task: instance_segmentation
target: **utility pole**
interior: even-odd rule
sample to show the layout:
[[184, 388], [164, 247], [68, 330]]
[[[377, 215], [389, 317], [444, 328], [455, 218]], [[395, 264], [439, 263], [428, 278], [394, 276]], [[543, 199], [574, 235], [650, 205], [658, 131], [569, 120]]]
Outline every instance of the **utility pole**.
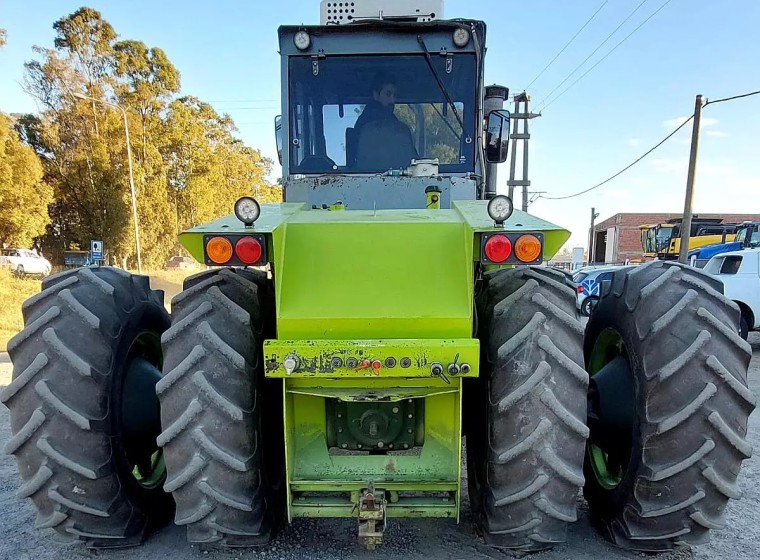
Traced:
[[[514, 96], [515, 110], [510, 119], [514, 122], [514, 130], [510, 137], [512, 141], [510, 165], [510, 174], [507, 183], [509, 197], [514, 201], [514, 186], [522, 187], [522, 210], [527, 211], [529, 203], [529, 195], [528, 188], [532, 184], [528, 178], [528, 155], [529, 157], [528, 145], [530, 138], [528, 121], [542, 115], [529, 112], [529, 105], [530, 97], [524, 92]], [[518, 140], [522, 140], [522, 180], [516, 180], [516, 171], [517, 149]], [[523, 131], [519, 132], [519, 123], [523, 121]]]
[[595, 219], [600, 215], [595, 212], [595, 208], [591, 208], [591, 216], [588, 251], [588, 262], [589, 266], [592, 262], [594, 243], [595, 234], [594, 230], [595, 226]]
[[691, 145], [683, 217], [681, 225], [681, 236], [679, 256], [678, 261], [683, 264], [687, 264], [692, 216], [692, 204], [699, 139], [699, 133], [701, 117], [701, 113], [703, 105], [703, 98], [701, 94], [696, 96], [694, 114]]
[[123, 107], [115, 103], [100, 99], [94, 98], [78, 92], [72, 92], [71, 95], [78, 99], [82, 99], [103, 104], [119, 110], [123, 115], [127, 154], [128, 172], [128, 177], [131, 194], [131, 201], [134, 226], [134, 232], [138, 270], [138, 273], [142, 274], [141, 246], [140, 241], [136, 194], [133, 174], [131, 146], [129, 133], [127, 112]]

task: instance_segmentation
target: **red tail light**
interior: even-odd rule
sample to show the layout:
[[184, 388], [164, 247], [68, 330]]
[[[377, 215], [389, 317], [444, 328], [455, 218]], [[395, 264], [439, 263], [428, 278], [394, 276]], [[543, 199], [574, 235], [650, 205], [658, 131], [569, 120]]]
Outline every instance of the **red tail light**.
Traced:
[[500, 234], [489, 237], [485, 243], [484, 249], [486, 257], [493, 263], [501, 263], [506, 261], [512, 253], [512, 243], [506, 235]]
[[584, 289], [583, 286], [579, 285], [577, 287], [577, 292], [578, 294], [582, 294]]
[[252, 265], [257, 263], [261, 258], [263, 250], [259, 241], [252, 237], [243, 237], [235, 244], [235, 253], [238, 259], [243, 263], [247, 265]]

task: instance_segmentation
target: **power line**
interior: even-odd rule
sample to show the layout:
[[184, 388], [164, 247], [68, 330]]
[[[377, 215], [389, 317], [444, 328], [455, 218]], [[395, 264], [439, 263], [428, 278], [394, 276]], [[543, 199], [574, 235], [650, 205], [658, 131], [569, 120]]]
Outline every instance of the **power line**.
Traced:
[[525, 90], [529, 89], [544, 73], [557, 59], [589, 24], [608, 2], [610, 0], [605, 0], [583, 25], [550, 61], [528, 85]]
[[274, 103], [280, 101], [276, 99], [240, 99], [238, 100], [211, 100], [207, 103]]
[[708, 100], [705, 104], [705, 106], [718, 103], [744, 98], [760, 94], [760, 90], [756, 91], [750, 92], [747, 93], [733, 96], [719, 99], [715, 100]]
[[258, 111], [275, 110], [279, 109], [279, 106], [262, 106], [258, 107], [223, 107], [219, 110], [228, 111], [242, 111], [247, 110]]
[[[675, 129], [641, 156], [625, 167], [613, 175], [601, 182], [584, 190], [569, 195], [558, 197], [554, 197], [538, 196], [542, 198], [549, 200], [563, 200], [576, 197], [596, 189], [602, 186], [616, 178], [641, 161], [661, 146], [689, 122], [694, 118], [694, 113]], [[760, 95], [760, 90], [745, 93], [717, 99], [712, 101], [707, 101], [704, 106], [741, 99], [757, 95]]]
[[591, 187], [573, 194], [559, 197], [550, 197], [542, 196], [541, 198], [552, 200], [563, 200], [582, 195], [596, 189], [613, 180], [638, 163], [661, 146], [694, 118], [693, 114], [686, 119], [686, 120], [659, 142], [641, 156], [625, 167], [613, 175], [601, 182]]
[[565, 83], [597, 52], [601, 49], [620, 28], [632, 18], [635, 14], [648, 0], [642, 0], [636, 7], [590, 54], [577, 66], [546, 96], [542, 102], [542, 106], [547, 99]]
[[666, 0], [663, 4], [642, 22], [632, 31], [618, 43], [590, 68], [574, 81], [558, 95], [552, 100], [542, 106], [542, 109], [546, 109], [560, 98], [570, 89], [594, 69], [609, 56], [620, 46], [667, 5], [672, 0]]

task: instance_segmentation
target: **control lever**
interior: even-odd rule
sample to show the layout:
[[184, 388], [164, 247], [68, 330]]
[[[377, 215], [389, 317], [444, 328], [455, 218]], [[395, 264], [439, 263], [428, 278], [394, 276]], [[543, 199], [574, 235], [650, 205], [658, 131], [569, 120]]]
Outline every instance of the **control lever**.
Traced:
[[431, 375], [434, 376], [440, 377], [446, 384], [450, 384], [450, 381], [446, 375], [445, 376], [443, 365], [435, 361], [431, 366]]

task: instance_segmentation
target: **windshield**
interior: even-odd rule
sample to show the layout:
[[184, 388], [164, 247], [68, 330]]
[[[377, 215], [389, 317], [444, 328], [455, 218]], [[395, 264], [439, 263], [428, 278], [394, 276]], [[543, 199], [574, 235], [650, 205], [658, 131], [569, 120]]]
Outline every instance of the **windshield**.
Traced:
[[573, 277], [573, 281], [578, 284], [582, 282], [583, 282], [588, 275], [588, 273], [582, 272], [578, 272], [580, 273], [576, 273]]
[[642, 247], [645, 253], [656, 253], [657, 251], [655, 242], [656, 230], [652, 228], [653, 229], [642, 229], [641, 234]]
[[678, 226], [674, 227], [658, 227], [656, 231], [656, 252], [661, 252], [667, 249], [671, 240], [672, 236], [678, 236]]
[[449, 94], [464, 125], [463, 129], [422, 54], [398, 56], [330, 56], [319, 60], [308, 57], [291, 57], [290, 62], [290, 173], [374, 173], [407, 168], [413, 159], [438, 159], [440, 173], [474, 171], [476, 75], [474, 55], [462, 54], [446, 57], [433, 55], [432, 62]]

